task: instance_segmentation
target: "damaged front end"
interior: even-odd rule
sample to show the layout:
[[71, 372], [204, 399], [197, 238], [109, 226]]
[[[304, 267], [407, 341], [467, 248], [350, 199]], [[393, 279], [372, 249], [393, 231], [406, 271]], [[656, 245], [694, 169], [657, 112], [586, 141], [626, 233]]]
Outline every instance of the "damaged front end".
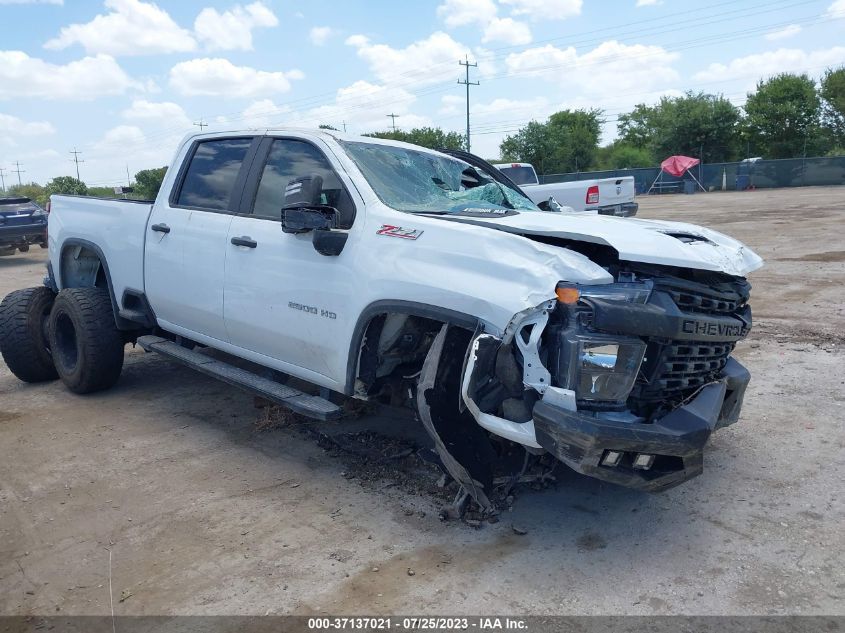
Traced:
[[472, 339], [462, 380], [462, 400], [478, 424], [489, 432], [521, 444], [532, 451], [546, 451], [579, 473], [640, 490], [663, 491], [703, 472], [703, 448], [714, 430], [737, 421], [750, 374], [730, 356], [737, 342], [747, 336], [751, 326], [750, 285], [744, 279], [720, 273], [622, 263], [613, 272], [615, 283], [597, 286], [557, 285], [558, 298], [516, 317], [501, 338], [483, 332]]

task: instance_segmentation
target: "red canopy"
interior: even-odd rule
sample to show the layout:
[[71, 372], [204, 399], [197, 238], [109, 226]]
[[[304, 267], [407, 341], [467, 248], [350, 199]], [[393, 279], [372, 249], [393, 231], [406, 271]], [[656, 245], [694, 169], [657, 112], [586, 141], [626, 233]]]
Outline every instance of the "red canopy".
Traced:
[[680, 177], [689, 169], [700, 163], [700, 159], [679, 155], [671, 156], [661, 162], [661, 169], [671, 175], [676, 177]]

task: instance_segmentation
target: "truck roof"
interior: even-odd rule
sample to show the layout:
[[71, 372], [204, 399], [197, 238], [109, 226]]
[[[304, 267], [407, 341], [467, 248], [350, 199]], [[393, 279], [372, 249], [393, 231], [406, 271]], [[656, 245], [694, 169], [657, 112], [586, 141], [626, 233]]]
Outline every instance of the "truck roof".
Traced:
[[239, 128], [206, 132], [192, 132], [183, 137], [180, 146], [197, 139], [206, 139], [226, 137], [237, 135], [250, 134], [269, 135], [290, 134], [294, 136], [313, 137], [338, 141], [353, 142], [358, 142], [399, 147], [435, 154], [442, 155], [440, 152], [402, 141], [349, 134], [340, 131], [318, 128], [296, 127], [273, 127], [263, 128]]

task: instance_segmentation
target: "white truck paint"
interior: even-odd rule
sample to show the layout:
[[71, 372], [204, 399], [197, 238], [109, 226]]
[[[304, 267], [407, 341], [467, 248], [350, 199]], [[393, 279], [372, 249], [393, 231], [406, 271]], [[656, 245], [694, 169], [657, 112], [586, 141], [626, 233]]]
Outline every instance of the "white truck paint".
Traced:
[[537, 205], [552, 198], [560, 205], [571, 208], [577, 212], [587, 212], [624, 217], [635, 216], [639, 206], [635, 201], [635, 184], [632, 176], [614, 178], [592, 179], [567, 182], [540, 184], [534, 167], [529, 163], [500, 163], [493, 165], [516, 183]]
[[[646, 310], [683, 338], [689, 332], [703, 332], [698, 338], [730, 341], [718, 348], [724, 373], [699, 376], [708, 405], [696, 404], [709, 433], [725, 414], [735, 422], [748, 374], [728, 356], [734, 341], [745, 336], [751, 324], [744, 276], [762, 265], [762, 260], [746, 246], [720, 233], [694, 225], [542, 211], [516, 190], [505, 186], [491, 166], [468, 155], [465, 162], [430, 150], [394, 141], [352, 137], [331, 131], [289, 129], [192, 134], [183, 140], [154, 204], [53, 195], [49, 227], [50, 268], [56, 290], [71, 286], [83, 273], [69, 273], [83, 250], [101, 262], [118, 315], [133, 317], [127, 297], [144, 297], [160, 329], [347, 395], [367, 398], [367, 384], [361, 384], [363, 350], [374, 316], [400, 314], [389, 326], [399, 333], [407, 314], [444, 323], [476, 323], [477, 334], [457, 390], [480, 426], [512, 441], [548, 450], [580, 472], [645, 489], [673, 485], [700, 472], [699, 461], [670, 477], [621, 480], [569, 456], [546, 434], [535, 433], [536, 420], [547, 430], [548, 418], [530, 420], [482, 410], [473, 398], [480, 383], [498, 378], [478, 375], [493, 345], [514, 346], [525, 392], [537, 394], [537, 407], [584, 416], [588, 424], [627, 423], [657, 428], [633, 409], [595, 409], [577, 397], [579, 386], [565, 383], [566, 359], [553, 368], [551, 325], [566, 322], [578, 338], [594, 336], [571, 312], [592, 309], [599, 318], [618, 318], [619, 310]], [[213, 162], [229, 142], [250, 147], [241, 163], [221, 162], [220, 170], [195, 179], [199, 184], [230, 180], [227, 203], [221, 210], [214, 195], [187, 204], [197, 157]], [[614, 369], [622, 345], [642, 345], [655, 327], [651, 316], [638, 320], [649, 332], [620, 335], [600, 331], [601, 357], [582, 352], [580, 371]], [[577, 289], [578, 304], [558, 303], [557, 287]], [[428, 354], [426, 363], [437, 362], [448, 350], [446, 329], [438, 333], [437, 359]], [[270, 210], [293, 207], [272, 218], [257, 211], [266, 193], [271, 196]], [[338, 238], [340, 249], [318, 251], [318, 238]], [[328, 213], [335, 223], [313, 231], [299, 222], [323, 220]], [[665, 307], [675, 287], [681, 288], [677, 307]], [[736, 302], [725, 298], [734, 286], [746, 293]], [[381, 335], [379, 355], [396, 341]], [[664, 303], [638, 307], [659, 293]], [[308, 201], [290, 199], [315, 187]], [[724, 313], [700, 316], [711, 304]], [[697, 312], [686, 312], [685, 301], [697, 301]], [[646, 289], [627, 298], [631, 285]], [[423, 365], [422, 374], [433, 380], [436, 374]], [[740, 403], [728, 402], [730, 388]], [[310, 159], [296, 158], [307, 147]]]

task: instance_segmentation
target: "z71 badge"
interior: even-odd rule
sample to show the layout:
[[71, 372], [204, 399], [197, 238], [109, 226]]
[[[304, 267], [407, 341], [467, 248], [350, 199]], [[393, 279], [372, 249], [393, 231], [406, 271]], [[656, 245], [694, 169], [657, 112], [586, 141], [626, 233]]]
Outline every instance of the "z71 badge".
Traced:
[[413, 240], [415, 240], [423, 234], [422, 230], [404, 228], [399, 226], [383, 224], [381, 228], [377, 231], [377, 235], [387, 236]]

